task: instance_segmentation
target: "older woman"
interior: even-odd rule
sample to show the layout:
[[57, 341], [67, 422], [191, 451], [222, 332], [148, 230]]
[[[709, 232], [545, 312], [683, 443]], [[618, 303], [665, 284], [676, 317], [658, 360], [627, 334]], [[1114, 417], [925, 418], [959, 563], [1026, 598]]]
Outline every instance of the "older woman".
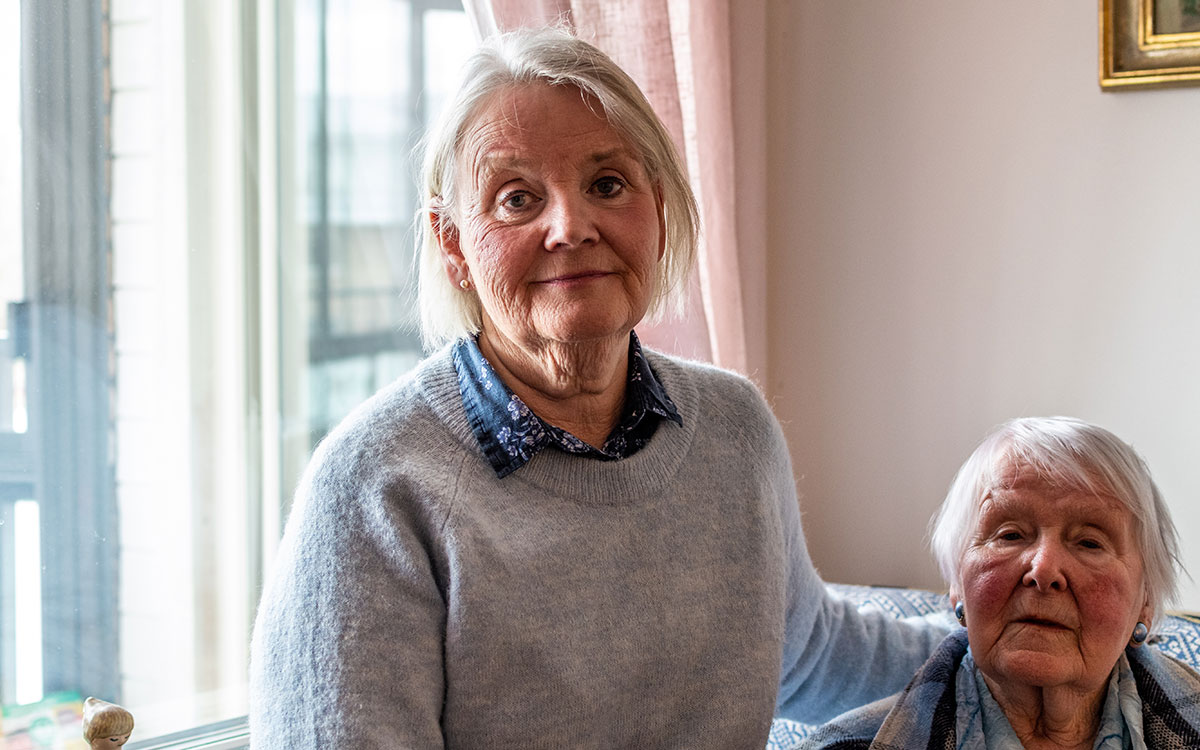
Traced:
[[1200, 674], [1145, 644], [1175, 591], [1178, 550], [1175, 527], [1144, 462], [1129, 446], [1104, 429], [1072, 418], [1014, 419], [986, 438], [960, 470], [935, 521], [932, 542], [957, 619], [966, 627], [948, 637], [900, 695], [839, 718], [810, 738], [805, 748], [1088, 748], [1200, 748]]
[[427, 224], [421, 247], [420, 299], [426, 340], [441, 348], [411, 374], [365, 403], [321, 444], [302, 483], [257, 620], [252, 654], [252, 734], [255, 747], [422, 748], [762, 748], [774, 712], [814, 721], [897, 690], [945, 633], [923, 625], [866, 617], [827, 595], [806, 554], [789, 460], [779, 426], [753, 384], [736, 375], [642, 350], [632, 330], [639, 322], [668, 308], [696, 253], [696, 207], [682, 167], [663, 127], [629, 77], [595, 48], [559, 30], [501, 36], [474, 55], [461, 90], [428, 147], [424, 177]]

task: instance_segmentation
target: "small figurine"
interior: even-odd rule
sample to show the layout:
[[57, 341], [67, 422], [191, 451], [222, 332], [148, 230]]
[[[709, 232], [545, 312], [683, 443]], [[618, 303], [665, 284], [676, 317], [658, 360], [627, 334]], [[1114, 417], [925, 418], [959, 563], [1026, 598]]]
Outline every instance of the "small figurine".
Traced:
[[118, 748], [125, 744], [129, 739], [134, 726], [134, 720], [132, 714], [121, 706], [105, 702], [89, 696], [84, 702], [83, 715], [83, 735], [92, 750], [103, 748]]

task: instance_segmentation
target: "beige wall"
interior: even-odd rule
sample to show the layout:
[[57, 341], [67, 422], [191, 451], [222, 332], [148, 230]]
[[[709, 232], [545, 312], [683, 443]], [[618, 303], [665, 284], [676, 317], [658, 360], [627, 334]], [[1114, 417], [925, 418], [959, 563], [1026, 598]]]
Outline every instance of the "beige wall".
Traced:
[[[1168, 500], [1187, 547], [1185, 562], [1200, 579], [1200, 87], [1101, 94], [1097, 82], [1097, 2], [958, 3], [926, 0], [767, 0], [768, 390], [790, 439], [812, 556], [829, 581], [941, 586], [927, 551], [925, 527], [958, 465], [988, 428], [1013, 415], [1070, 414], [1106, 425], [1144, 452]], [[1200, 609], [1200, 587], [1184, 580], [1184, 605]]]

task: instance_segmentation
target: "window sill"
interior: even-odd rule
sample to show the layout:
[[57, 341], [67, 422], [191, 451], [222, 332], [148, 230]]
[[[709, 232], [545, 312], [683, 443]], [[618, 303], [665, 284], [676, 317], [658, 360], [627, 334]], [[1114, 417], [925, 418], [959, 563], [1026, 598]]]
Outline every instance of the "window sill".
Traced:
[[126, 750], [244, 750], [249, 747], [249, 738], [248, 717], [241, 717], [193, 729], [142, 741], [128, 743]]

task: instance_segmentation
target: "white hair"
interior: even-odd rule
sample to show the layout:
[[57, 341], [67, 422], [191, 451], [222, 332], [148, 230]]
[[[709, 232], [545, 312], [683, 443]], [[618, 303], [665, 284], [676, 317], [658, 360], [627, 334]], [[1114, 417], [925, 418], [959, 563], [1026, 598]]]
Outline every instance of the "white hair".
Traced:
[[423, 203], [417, 219], [418, 295], [422, 337], [427, 349], [481, 330], [481, 307], [476, 293], [459, 290], [447, 277], [438, 230], [434, 227], [454, 218], [461, 207], [454, 180], [465, 134], [488, 102], [503, 90], [524, 85], [573, 86], [586, 98], [598, 104], [609, 124], [635, 151], [653, 184], [662, 192], [666, 249], [658, 266], [648, 313], [650, 319], [681, 311], [686, 280], [696, 258], [699, 228], [699, 211], [681, 160], [669, 134], [634, 81], [603, 52], [560, 27], [509, 32], [489, 39], [467, 62], [459, 89], [447, 106], [437, 126], [427, 135], [420, 188]]
[[1154, 610], [1153, 627], [1160, 625], [1167, 604], [1176, 600], [1180, 553], [1176, 527], [1144, 460], [1132, 447], [1107, 430], [1078, 419], [1063, 417], [1016, 419], [1006, 422], [984, 439], [958, 471], [942, 505], [932, 522], [931, 548], [947, 585], [962, 589], [960, 563], [979, 518], [982, 503], [992, 490], [1008, 486], [1012, 472], [1005, 470], [1015, 464], [1036, 470], [1041, 478], [1056, 488], [1081, 490], [1117, 499], [1131, 514], [1135, 523], [1135, 539], [1142, 558], [1146, 595]]

